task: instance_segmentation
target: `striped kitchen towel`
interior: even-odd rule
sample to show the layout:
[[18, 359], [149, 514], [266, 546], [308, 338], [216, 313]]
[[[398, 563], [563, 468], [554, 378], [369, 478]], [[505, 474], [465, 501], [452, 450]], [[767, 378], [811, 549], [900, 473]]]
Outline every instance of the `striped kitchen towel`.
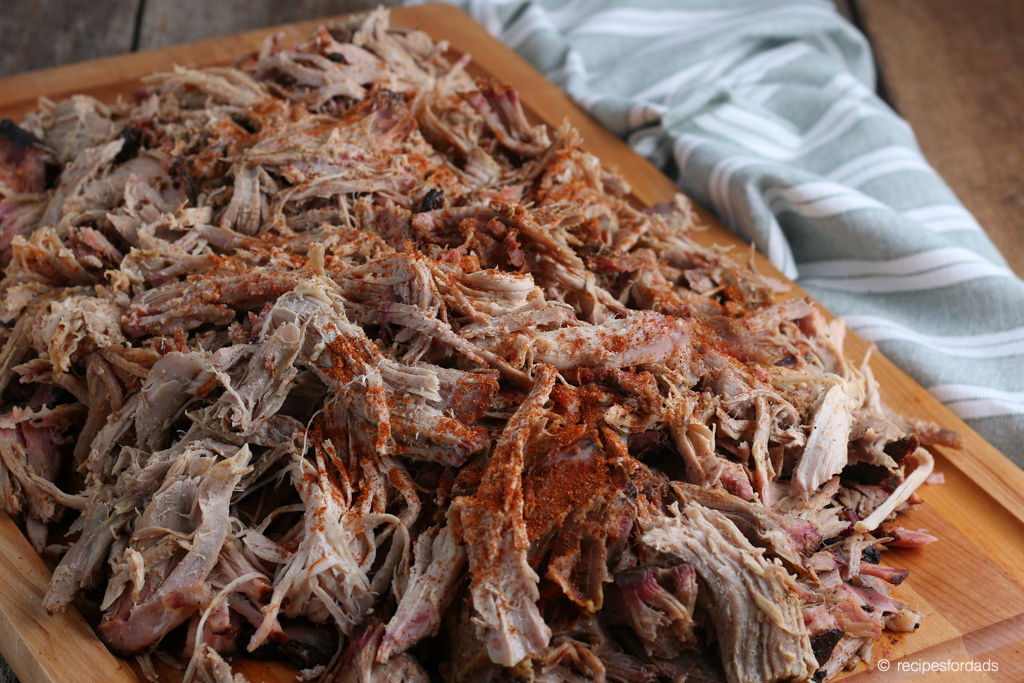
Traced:
[[823, 0], [461, 0], [460, 6], [572, 96], [575, 101], [677, 181], [684, 191], [711, 209], [739, 235], [755, 244], [775, 265], [866, 338], [1011, 459], [1024, 467], [1024, 282], [1015, 277], [983, 231], [922, 156], [910, 127], [875, 95], [872, 57], [866, 39]]

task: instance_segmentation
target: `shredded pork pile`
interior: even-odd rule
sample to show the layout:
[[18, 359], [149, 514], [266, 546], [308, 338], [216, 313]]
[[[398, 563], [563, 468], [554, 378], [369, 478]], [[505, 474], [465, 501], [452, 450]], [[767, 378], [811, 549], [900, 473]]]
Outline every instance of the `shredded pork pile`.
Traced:
[[233, 681], [232, 654], [289, 660], [311, 681], [821, 681], [866, 658], [883, 630], [912, 631], [921, 617], [889, 591], [908, 574], [880, 563], [880, 549], [924, 545], [935, 538], [890, 524], [933, 468], [927, 444], [955, 442], [955, 434], [896, 415], [881, 402], [869, 368], [844, 358], [842, 322], [829, 322], [806, 299], [776, 299], [782, 288], [727, 252], [694, 242], [695, 216], [685, 199], [639, 211], [624, 180], [581, 149], [579, 135], [567, 122], [555, 131], [528, 123], [513, 88], [475, 81], [423, 33], [390, 27], [384, 10], [320, 30], [298, 47], [272, 39], [232, 67], [155, 74], [132, 102], [109, 107], [85, 96], [43, 105], [20, 125], [0, 125], [0, 311], [5, 322], [0, 368], [0, 496], [39, 552], [57, 564], [44, 607], [61, 611], [78, 597], [99, 603], [101, 639], [117, 654], [188, 661], [187, 679]]

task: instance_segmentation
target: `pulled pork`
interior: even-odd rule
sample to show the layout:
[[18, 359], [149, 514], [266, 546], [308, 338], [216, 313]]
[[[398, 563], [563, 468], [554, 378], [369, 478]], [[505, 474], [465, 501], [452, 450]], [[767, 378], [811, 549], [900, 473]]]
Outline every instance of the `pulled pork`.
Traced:
[[44, 607], [60, 611], [78, 597], [100, 603], [99, 637], [117, 654], [184, 657], [200, 680], [238, 680], [228, 660], [237, 653], [286, 659], [323, 681], [530, 681], [820, 680], [867, 657], [881, 630], [912, 631], [921, 617], [889, 592], [908, 573], [879, 564], [885, 544], [919, 546], [935, 539], [924, 533], [881, 527], [909, 504], [934, 463], [925, 445], [956, 438], [938, 427], [903, 419], [882, 404], [869, 368], [844, 358], [842, 322], [828, 322], [809, 300], [777, 298], [776, 284], [724, 250], [694, 241], [695, 215], [685, 198], [639, 211], [625, 181], [584, 150], [568, 122], [555, 130], [530, 124], [513, 88], [475, 81], [423, 33], [390, 26], [383, 10], [317, 31], [297, 48], [272, 39], [233, 67], [155, 74], [135, 101], [108, 107], [85, 96], [43, 105], [20, 125], [0, 125], [0, 314], [5, 322], [0, 355], [0, 501], [22, 521], [36, 549], [57, 564]]

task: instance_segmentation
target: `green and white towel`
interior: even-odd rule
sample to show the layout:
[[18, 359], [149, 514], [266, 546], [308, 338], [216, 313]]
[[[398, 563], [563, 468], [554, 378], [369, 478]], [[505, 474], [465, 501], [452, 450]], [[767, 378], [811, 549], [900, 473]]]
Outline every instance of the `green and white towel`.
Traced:
[[758, 247], [775, 265], [868, 340], [1017, 464], [1024, 467], [1024, 288], [972, 216], [924, 159], [909, 125], [876, 96], [872, 58], [868, 41], [824, 0], [463, 0], [457, 2], [491, 33], [516, 50], [597, 119], [671, 176], [685, 192], [714, 211], [732, 230]]

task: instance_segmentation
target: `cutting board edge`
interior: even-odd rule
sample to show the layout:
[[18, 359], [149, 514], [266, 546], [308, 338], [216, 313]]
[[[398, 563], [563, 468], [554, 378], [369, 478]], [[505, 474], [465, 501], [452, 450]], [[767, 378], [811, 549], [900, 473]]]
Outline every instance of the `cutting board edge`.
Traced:
[[[64, 612], [49, 614], [42, 606], [42, 599], [50, 580], [50, 572], [9, 515], [0, 509], [0, 546], [4, 550], [0, 559], [0, 581], [5, 587], [0, 593], [0, 653], [11, 666], [22, 683], [67, 683], [69, 672], [76, 671], [75, 683], [143, 683], [134, 674], [127, 662], [110, 653], [74, 605], [69, 605]], [[85, 670], [76, 669], [75, 664], [85, 659], [91, 665]], [[105, 667], [102, 675], [96, 674], [101, 666]]]

